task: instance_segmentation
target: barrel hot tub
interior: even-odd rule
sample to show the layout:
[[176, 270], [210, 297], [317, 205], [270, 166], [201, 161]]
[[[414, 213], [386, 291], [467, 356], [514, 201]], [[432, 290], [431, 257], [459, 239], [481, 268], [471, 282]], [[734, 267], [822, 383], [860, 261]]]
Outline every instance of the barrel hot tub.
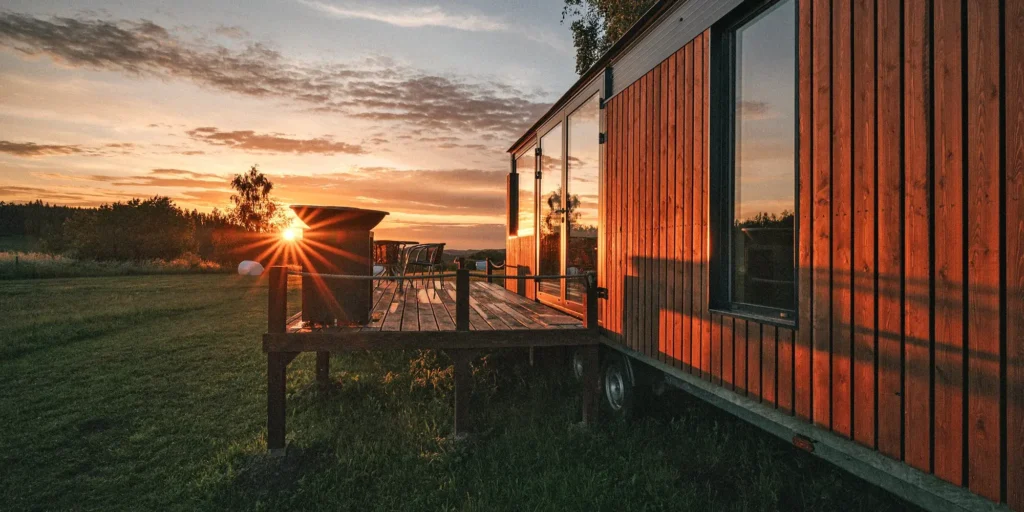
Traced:
[[372, 276], [372, 229], [382, 221], [388, 212], [340, 206], [292, 205], [292, 209], [308, 227], [299, 243], [303, 262], [303, 271], [315, 275], [304, 275], [302, 279], [302, 320], [321, 325], [341, 325], [364, 324], [369, 323], [372, 306], [373, 281], [369, 279], [361, 280], [321, 278], [314, 274], [336, 274], [362, 276]]

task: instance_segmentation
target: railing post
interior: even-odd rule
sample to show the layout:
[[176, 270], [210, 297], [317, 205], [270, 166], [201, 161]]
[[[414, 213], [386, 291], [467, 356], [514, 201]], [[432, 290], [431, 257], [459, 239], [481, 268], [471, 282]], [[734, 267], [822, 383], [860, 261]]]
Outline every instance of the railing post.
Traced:
[[491, 277], [493, 274], [493, 265], [491, 260], [489, 257], [485, 259], [486, 263], [486, 270], [487, 280], [488, 284], [493, 284], [493, 278]]
[[456, 330], [461, 331], [469, 331], [469, 312], [470, 306], [469, 302], [470, 296], [470, 280], [469, 271], [464, 268], [457, 269], [456, 286]]
[[287, 314], [287, 282], [288, 276], [286, 268], [281, 266], [274, 266], [269, 268], [268, 323], [268, 333], [284, 333], [286, 330]]
[[596, 334], [599, 330], [598, 319], [598, 306], [596, 274], [593, 272], [588, 272], [586, 276], [586, 308], [585, 327], [592, 332]]

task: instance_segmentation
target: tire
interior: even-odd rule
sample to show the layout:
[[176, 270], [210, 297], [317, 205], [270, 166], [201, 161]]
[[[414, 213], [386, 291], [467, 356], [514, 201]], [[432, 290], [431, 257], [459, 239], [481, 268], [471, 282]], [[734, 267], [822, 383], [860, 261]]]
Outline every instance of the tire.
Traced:
[[609, 351], [605, 356], [601, 374], [601, 401], [602, 407], [610, 417], [625, 421], [633, 419], [636, 409], [638, 397], [637, 389], [628, 372], [626, 364], [621, 355]]
[[581, 350], [577, 349], [572, 351], [571, 364], [571, 372], [576, 382], [582, 382], [584, 367], [583, 355]]

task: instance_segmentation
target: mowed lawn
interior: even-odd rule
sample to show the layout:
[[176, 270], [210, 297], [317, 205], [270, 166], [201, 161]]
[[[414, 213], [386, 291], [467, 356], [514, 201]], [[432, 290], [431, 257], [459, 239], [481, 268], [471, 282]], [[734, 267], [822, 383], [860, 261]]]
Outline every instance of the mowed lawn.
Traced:
[[0, 281], [0, 510], [47, 509], [120, 510], [627, 510], [904, 510], [908, 504], [682, 393], [667, 393], [651, 414], [629, 425], [613, 421], [588, 429], [579, 427], [579, 397], [566, 373], [529, 366], [521, 352], [487, 356], [474, 367], [473, 416], [483, 432], [465, 441], [451, 441], [451, 373], [445, 355], [426, 352], [336, 356], [331, 360], [335, 389], [321, 394], [312, 383], [314, 355], [303, 354], [290, 366], [288, 388], [288, 457], [265, 456], [265, 362], [258, 339], [265, 326], [266, 289], [256, 279], [221, 275], [179, 275]]

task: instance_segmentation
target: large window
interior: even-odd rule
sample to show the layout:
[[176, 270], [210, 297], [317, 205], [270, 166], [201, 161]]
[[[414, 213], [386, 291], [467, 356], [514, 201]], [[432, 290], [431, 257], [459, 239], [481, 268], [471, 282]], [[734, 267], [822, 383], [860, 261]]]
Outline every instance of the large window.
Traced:
[[741, 8], [714, 27], [713, 58], [713, 96], [714, 190], [717, 194], [713, 237], [714, 258], [712, 269], [716, 307], [786, 319], [792, 318], [795, 305], [796, 122], [796, 0], [776, 0]]
[[535, 223], [535, 164], [536, 160], [534, 147], [530, 147], [517, 158], [515, 166], [518, 177], [518, 213], [517, 236], [533, 236]]

